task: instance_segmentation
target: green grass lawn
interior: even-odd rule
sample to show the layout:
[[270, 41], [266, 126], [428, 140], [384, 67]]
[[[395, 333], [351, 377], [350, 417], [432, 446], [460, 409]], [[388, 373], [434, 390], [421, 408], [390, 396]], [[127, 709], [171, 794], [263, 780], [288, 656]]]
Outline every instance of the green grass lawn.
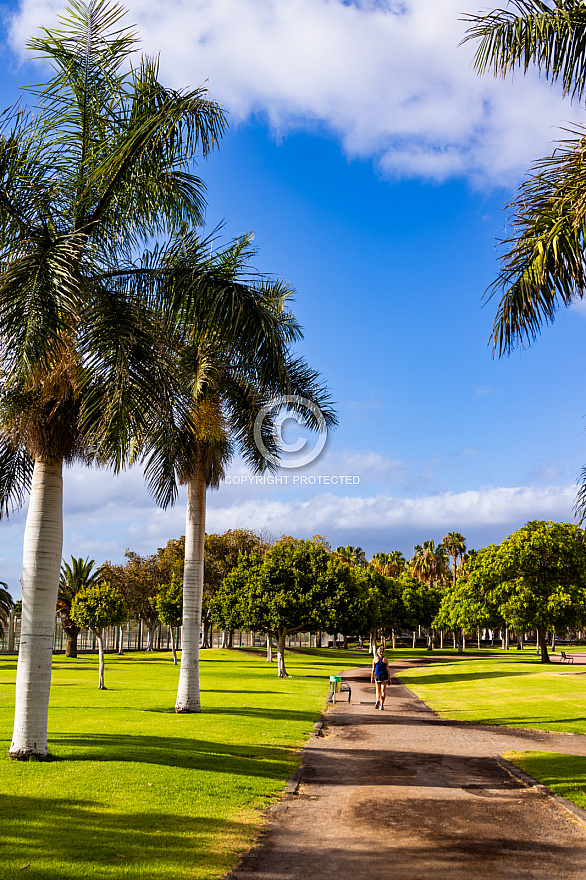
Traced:
[[4, 880], [25, 876], [31, 880], [92, 880], [96, 878], [171, 880], [221, 877], [250, 845], [264, 819], [264, 809], [276, 797], [299, 760], [299, 750], [323, 708], [331, 673], [368, 662], [366, 651], [321, 651], [287, 654], [287, 667], [293, 678], [278, 680], [275, 666], [249, 651], [202, 651], [202, 714], [177, 716], [173, 710], [179, 673], [167, 654], [106, 656], [106, 692], [97, 689], [97, 657], [85, 655], [76, 659], [54, 658], [49, 724], [49, 749], [54, 761], [19, 763], [6, 758], [12, 733], [16, 658], [4, 657], [0, 660], [0, 791], [1, 814], [0, 877]]
[[400, 679], [443, 718], [562, 732], [586, 733], [586, 666], [553, 663], [542, 665], [535, 653], [484, 649], [465, 653], [472, 662], [464, 660], [445, 661], [435, 664], [401, 672]]
[[582, 808], [586, 808], [586, 757], [533, 751], [505, 753], [505, 757], [516, 765], [553, 790], [555, 794], [570, 800]]
[[[542, 665], [534, 653], [491, 651], [470, 652], [469, 658], [473, 661], [442, 662], [432, 666], [405, 671], [400, 674], [401, 680], [442, 717], [458, 720], [571, 733], [586, 733], [586, 667], [555, 663]], [[586, 809], [586, 757], [529, 751], [505, 753], [505, 757], [560, 795]], [[581, 648], [568, 648], [567, 653], [577, 653]]]

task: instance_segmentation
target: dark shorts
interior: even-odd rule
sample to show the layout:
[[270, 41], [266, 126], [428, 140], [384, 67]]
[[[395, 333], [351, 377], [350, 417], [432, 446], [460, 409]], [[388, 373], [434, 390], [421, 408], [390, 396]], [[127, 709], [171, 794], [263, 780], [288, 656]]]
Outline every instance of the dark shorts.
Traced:
[[374, 678], [375, 682], [384, 683], [388, 683], [389, 679], [387, 675], [381, 675], [375, 674]]

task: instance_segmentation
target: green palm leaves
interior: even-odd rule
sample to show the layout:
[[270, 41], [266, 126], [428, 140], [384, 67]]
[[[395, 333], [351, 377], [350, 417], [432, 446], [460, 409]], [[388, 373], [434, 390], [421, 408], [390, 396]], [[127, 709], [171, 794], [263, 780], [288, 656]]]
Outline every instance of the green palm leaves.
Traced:
[[[552, 155], [536, 162], [529, 177], [508, 207], [512, 217], [512, 233], [504, 242], [500, 273], [488, 292], [490, 296], [501, 294], [492, 336], [495, 352], [499, 355], [508, 354], [516, 345], [532, 344], [544, 324], [553, 322], [558, 308], [582, 297], [586, 291], [586, 278], [584, 266], [586, 177], [584, 163], [586, 130], [581, 128], [570, 132], [571, 137], [561, 143]], [[503, 76], [519, 67], [525, 71], [533, 64], [552, 82], [561, 82], [564, 92], [581, 101], [586, 90], [586, 7], [581, 0], [558, 0], [551, 6], [540, 0], [514, 0], [509, 10], [498, 9], [488, 14], [465, 16], [470, 25], [465, 39], [479, 41], [475, 62], [480, 73], [490, 70]]]
[[[512, 234], [505, 240], [500, 273], [487, 293], [500, 296], [491, 339], [497, 356], [510, 353], [516, 345], [531, 345], [545, 324], [552, 323], [558, 309], [584, 297], [586, 290], [585, 248], [586, 244], [586, 127], [569, 132], [571, 137], [561, 142], [552, 155], [536, 162], [509, 207], [512, 218]], [[470, 26], [465, 40], [479, 40], [475, 66], [480, 73], [490, 70], [503, 76], [517, 68], [526, 71], [532, 63], [552, 82], [560, 82], [566, 94], [582, 102], [586, 92], [586, 6], [582, 0], [557, 0], [551, 5], [539, 0], [513, 0], [510, 10], [499, 9], [484, 15], [465, 16]], [[581, 475], [582, 484], [576, 503], [576, 511], [582, 521], [586, 516], [586, 468]]]

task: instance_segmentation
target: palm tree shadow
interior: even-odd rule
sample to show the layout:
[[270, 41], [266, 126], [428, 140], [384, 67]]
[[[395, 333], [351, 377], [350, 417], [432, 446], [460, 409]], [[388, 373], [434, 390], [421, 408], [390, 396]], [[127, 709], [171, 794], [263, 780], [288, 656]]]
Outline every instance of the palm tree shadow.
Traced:
[[104, 810], [103, 803], [87, 799], [0, 795], [0, 811], [3, 817], [3, 838], [11, 844], [2, 848], [0, 859], [0, 873], [3, 878], [17, 877], [28, 864], [36, 877], [54, 876], [46, 872], [48, 865], [58, 865], [60, 878], [96, 876], [101, 868], [105, 876], [111, 876], [115, 865], [122, 865], [124, 876], [143, 877], [144, 866], [164, 862], [167, 877], [190, 877], [196, 869], [199, 876], [219, 876], [218, 869], [227, 870], [235, 859], [229, 855], [217, 856], [230, 847], [222, 846], [218, 849], [218, 839], [248, 840], [255, 833], [253, 824], [229, 821], [219, 818], [146, 811], [119, 814], [112, 810]]
[[212, 772], [261, 777], [281, 780], [287, 777], [291, 768], [292, 752], [289, 748], [276, 746], [260, 746], [229, 744], [192, 738], [181, 738], [119, 734], [97, 734], [93, 735], [71, 734], [61, 738], [52, 736], [50, 746], [67, 749], [66, 759], [58, 756], [53, 760], [105, 762], [129, 762], [174, 767]]

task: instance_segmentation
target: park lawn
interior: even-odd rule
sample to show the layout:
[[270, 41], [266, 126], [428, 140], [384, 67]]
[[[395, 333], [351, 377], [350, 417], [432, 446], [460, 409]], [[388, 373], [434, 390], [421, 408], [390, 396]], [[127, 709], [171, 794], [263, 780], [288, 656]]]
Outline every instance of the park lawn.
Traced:
[[556, 794], [574, 803], [582, 808], [586, 808], [586, 757], [535, 751], [527, 751], [523, 752], [511, 751], [504, 754], [506, 758], [552, 790]]
[[554, 663], [541, 665], [537, 656], [526, 651], [521, 652], [484, 649], [479, 651], [466, 652], [465, 659], [444, 661], [400, 672], [399, 679], [444, 718], [481, 723], [573, 733], [586, 733], [586, 667]]
[[7, 760], [12, 730], [16, 658], [4, 656], [0, 661], [0, 808], [1, 819], [0, 876], [3, 880], [26, 876], [30, 880], [123, 880], [176, 880], [221, 877], [250, 845], [264, 821], [264, 809], [277, 797], [300, 758], [299, 750], [323, 708], [330, 674], [369, 662], [366, 652], [326, 650], [287, 654], [288, 679], [277, 679], [275, 665], [252, 653], [215, 650], [202, 652], [201, 675], [202, 714], [177, 716], [173, 711], [179, 674], [168, 654], [106, 655], [106, 691], [97, 689], [97, 656], [54, 657], [49, 722], [49, 748], [53, 761], [20, 763]]

